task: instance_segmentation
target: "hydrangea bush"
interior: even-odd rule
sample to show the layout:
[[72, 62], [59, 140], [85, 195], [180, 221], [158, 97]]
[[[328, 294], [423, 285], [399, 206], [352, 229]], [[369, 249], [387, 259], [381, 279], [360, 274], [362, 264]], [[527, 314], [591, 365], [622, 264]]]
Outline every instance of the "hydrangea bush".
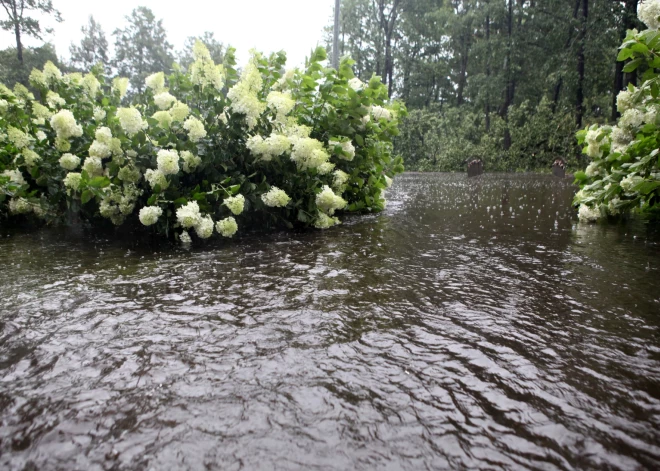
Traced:
[[384, 191], [403, 168], [401, 158], [392, 156], [392, 139], [397, 133], [398, 118], [407, 112], [400, 103], [389, 103], [385, 86], [374, 76], [367, 84], [354, 77], [351, 58], [343, 58], [338, 70], [324, 67], [325, 49], [314, 50], [304, 70], [286, 69], [283, 52], [266, 57], [254, 51], [240, 75], [235, 68], [234, 51], [229, 49], [223, 65], [215, 65], [206, 47], [199, 41], [194, 48], [194, 63], [184, 72], [175, 63], [172, 74], [156, 73], [146, 79], [146, 91], [127, 99], [128, 78], [105, 79], [100, 67], [87, 74], [63, 74], [51, 63], [31, 74], [30, 83], [39, 98], [19, 83], [12, 91], [0, 84], [0, 223], [7, 224], [20, 219], [35, 218], [51, 223], [63, 222], [72, 212], [94, 224], [135, 224], [188, 243], [194, 237], [205, 239], [215, 234], [230, 238], [243, 227], [312, 226], [323, 230], [339, 223], [338, 212], [380, 211], [385, 207]]
[[629, 30], [620, 50], [618, 61], [630, 60], [624, 67], [624, 72], [643, 71], [640, 87], [629, 85], [627, 90], [621, 91], [617, 98], [617, 107], [622, 116], [615, 126], [592, 126], [578, 133], [578, 141], [584, 146], [583, 151], [591, 160], [585, 171], [576, 173], [576, 179], [581, 187], [573, 202], [579, 206], [578, 216], [581, 221], [592, 222], [608, 216], [618, 216], [634, 210], [657, 216], [660, 200], [660, 96], [660, 80], [656, 71], [660, 66], [660, 0], [646, 0], [638, 6], [638, 18], [649, 28], [645, 31]]

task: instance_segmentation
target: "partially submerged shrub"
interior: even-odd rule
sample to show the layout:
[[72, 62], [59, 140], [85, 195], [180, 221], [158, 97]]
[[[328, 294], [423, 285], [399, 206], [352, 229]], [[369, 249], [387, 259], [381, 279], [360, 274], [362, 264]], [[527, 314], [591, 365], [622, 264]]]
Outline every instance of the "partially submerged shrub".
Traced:
[[388, 102], [386, 88], [376, 76], [364, 84], [354, 77], [350, 58], [343, 59], [338, 70], [324, 67], [325, 51], [320, 48], [313, 52], [305, 70], [285, 69], [285, 54], [277, 53], [267, 58], [254, 51], [240, 75], [234, 68], [233, 50], [229, 49], [223, 65], [216, 65], [200, 41], [194, 48], [195, 61], [185, 74], [175, 65], [173, 74], [156, 73], [146, 78], [146, 90], [125, 103], [128, 81], [119, 77], [109, 82], [98, 68], [87, 74], [62, 74], [52, 63], [31, 75], [31, 84], [43, 99], [39, 102], [27, 88], [17, 84], [13, 91], [0, 84], [0, 222], [7, 224], [17, 217], [34, 217], [50, 222], [63, 221], [67, 211], [74, 211], [95, 224], [107, 219], [116, 225], [138, 223], [164, 235], [175, 233], [184, 242], [193, 234], [206, 239], [215, 232], [228, 238], [246, 225], [327, 228], [340, 222], [334, 211], [379, 211], [385, 206], [383, 192], [403, 166], [400, 158], [393, 157], [391, 140], [397, 133], [398, 117], [406, 113], [403, 105]]
[[647, 0], [639, 6], [639, 18], [650, 29], [640, 32], [633, 30], [629, 31], [620, 49], [618, 60], [631, 60], [624, 66], [624, 72], [631, 72], [643, 66], [647, 67], [642, 76], [642, 81], [638, 88], [631, 85], [617, 96], [617, 106], [621, 117], [615, 126], [592, 126], [578, 132], [578, 140], [583, 146], [583, 152], [592, 160], [584, 171], [575, 174], [581, 188], [574, 198], [574, 204], [580, 206], [578, 215], [581, 221], [592, 222], [607, 216], [619, 216], [635, 210], [657, 215], [660, 201], [660, 102], [660, 80], [656, 71], [660, 66], [660, 36], [658, 16], [660, 12], [660, 0]]

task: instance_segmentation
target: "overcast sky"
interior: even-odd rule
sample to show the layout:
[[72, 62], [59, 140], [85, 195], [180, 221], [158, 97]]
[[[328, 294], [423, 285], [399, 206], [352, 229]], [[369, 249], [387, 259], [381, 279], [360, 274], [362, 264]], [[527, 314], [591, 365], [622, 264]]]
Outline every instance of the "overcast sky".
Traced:
[[[90, 14], [101, 24], [112, 48], [115, 39], [110, 35], [115, 29], [125, 27], [125, 17], [138, 5], [146, 6], [152, 10], [158, 19], [162, 19], [170, 42], [176, 51], [181, 50], [187, 37], [212, 31], [217, 41], [236, 46], [239, 66], [247, 60], [249, 48], [253, 48], [266, 53], [282, 50], [287, 52], [289, 66], [301, 65], [313, 47], [322, 44], [323, 28], [331, 22], [335, 0], [107, 0], [53, 0], [54, 6], [61, 12], [64, 22], [58, 23], [48, 20], [44, 23], [54, 28], [54, 33], [46, 38], [55, 45], [58, 56], [68, 59], [70, 42], [79, 43], [82, 37], [81, 26], [86, 25]], [[15, 47], [15, 36], [10, 32], [0, 30], [0, 48]], [[39, 41], [25, 38], [24, 44], [30, 46], [40, 45]], [[5, 19], [6, 13], [0, 9], [0, 19]]]

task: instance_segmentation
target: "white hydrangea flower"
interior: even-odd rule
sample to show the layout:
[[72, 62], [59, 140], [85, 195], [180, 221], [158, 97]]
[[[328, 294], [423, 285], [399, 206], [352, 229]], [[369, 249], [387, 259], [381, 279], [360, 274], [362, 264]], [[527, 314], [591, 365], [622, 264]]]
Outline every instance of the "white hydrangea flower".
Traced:
[[230, 89], [227, 96], [231, 102], [230, 108], [236, 113], [245, 115], [249, 130], [255, 127], [258, 119], [266, 108], [266, 104], [260, 102], [258, 95], [263, 86], [263, 81], [256, 64], [259, 56], [252, 50], [252, 56], [249, 62], [243, 71], [240, 79], [237, 84]]
[[388, 121], [392, 120], [392, 116], [391, 111], [387, 109], [379, 106], [373, 106], [371, 110], [371, 113], [376, 120], [384, 119]]
[[644, 113], [637, 109], [629, 109], [622, 115], [618, 124], [619, 127], [635, 130], [639, 128], [643, 124], [644, 120]]
[[47, 136], [43, 131], [39, 130], [38, 132], [37, 130], [36, 136], [37, 140], [41, 142], [46, 140], [47, 138]]
[[178, 173], [180, 169], [179, 166], [179, 156], [176, 150], [170, 150], [162, 149], [158, 151], [157, 157], [157, 161], [158, 169], [165, 175], [174, 175]]
[[65, 140], [74, 137], [78, 137], [82, 136], [83, 131], [81, 127], [76, 121], [72, 112], [68, 110], [61, 110], [53, 115], [50, 120], [51, 127], [56, 131], [58, 139]]
[[207, 215], [201, 218], [198, 222], [194, 227], [196, 234], [202, 239], [206, 239], [210, 237], [213, 233], [214, 227], [214, 223], [211, 216]]
[[205, 137], [207, 133], [202, 122], [195, 117], [191, 116], [185, 121], [183, 126], [186, 131], [187, 129], [189, 138], [192, 142], [196, 142]]
[[30, 203], [24, 198], [21, 197], [17, 198], [12, 198], [9, 202], [9, 209], [12, 214], [23, 214], [31, 212], [32, 209]]
[[639, 20], [643, 22], [650, 29], [657, 30], [660, 26], [660, 0], [645, 0], [638, 5], [638, 16]]
[[386, 188], [390, 188], [393, 182], [392, 178], [391, 178], [386, 175], [384, 176], [386, 183]]
[[208, 85], [212, 85], [217, 91], [221, 91], [224, 85], [224, 67], [221, 65], [216, 65], [213, 61], [208, 50], [202, 41], [197, 40], [193, 48], [193, 56], [195, 60], [191, 65], [189, 70], [192, 83], [198, 85], [203, 89]]
[[601, 133], [601, 130], [595, 127], [588, 131], [585, 138], [585, 142], [587, 143], [587, 155], [592, 158], [599, 158], [602, 156], [601, 143], [603, 142], [598, 140]]
[[222, 236], [230, 238], [237, 232], [238, 228], [236, 221], [233, 217], [228, 217], [221, 220], [216, 223], [216, 228], [217, 232], [221, 234]]
[[176, 122], [183, 122], [190, 112], [188, 106], [184, 103], [180, 102], [176, 102], [173, 107], [169, 111], [170, 115], [172, 116], [172, 120]]
[[101, 158], [101, 159], [109, 157], [113, 153], [109, 147], [109, 146], [97, 140], [93, 141], [88, 150], [89, 156]]
[[80, 186], [82, 175], [81, 177], [81, 173], [69, 172], [65, 177], [63, 181], [64, 185], [71, 190], [78, 191]]
[[82, 168], [90, 177], [99, 176], [103, 175], [103, 169], [102, 162], [101, 158], [97, 157], [89, 156], [91, 157], [87, 157], [83, 163]]
[[93, 118], [95, 121], [99, 122], [103, 121], [106, 117], [106, 111], [99, 107], [94, 107]]
[[67, 170], [73, 170], [77, 168], [80, 164], [80, 158], [70, 153], [66, 153], [60, 157], [59, 162], [61, 167]]
[[9, 141], [13, 143], [16, 148], [21, 149], [26, 148], [31, 144], [31, 139], [29, 135], [22, 131], [14, 127], [10, 126], [8, 127], [7, 134]]
[[97, 78], [93, 74], [89, 73], [84, 76], [83, 80], [82, 85], [85, 91], [90, 98], [94, 99], [98, 93], [100, 89], [101, 85]]
[[145, 226], [149, 226], [155, 224], [163, 212], [161, 208], [157, 206], [145, 206], [140, 210], [139, 215], [139, 219], [141, 223]]
[[124, 182], [131, 183], [136, 183], [141, 179], [141, 174], [138, 169], [129, 165], [123, 167], [119, 169], [117, 177]]
[[179, 239], [183, 245], [187, 245], [191, 244], [192, 240], [190, 236], [187, 231], [184, 231], [180, 234]]
[[611, 144], [611, 152], [624, 153], [627, 149], [633, 138], [629, 131], [623, 129], [618, 126], [613, 126], [610, 136]]
[[231, 212], [235, 215], [240, 215], [244, 209], [245, 199], [243, 195], [240, 194], [235, 196], [231, 196], [227, 198], [223, 201], [223, 204], [228, 207]]
[[77, 87], [81, 85], [83, 78], [82, 74], [78, 72], [75, 72], [64, 75], [62, 81], [67, 84]]
[[50, 119], [54, 113], [50, 109], [43, 105], [37, 102], [32, 102], [32, 111], [34, 116], [39, 119], [39, 124], [43, 125], [46, 119]]
[[7, 110], [9, 105], [8, 101], [4, 99], [0, 99], [0, 113], [5, 113]]
[[335, 194], [329, 186], [325, 185], [320, 193], [316, 194], [316, 204], [318, 208], [329, 215], [333, 215], [335, 210], [339, 209], [343, 209], [347, 204], [346, 200]]
[[319, 175], [324, 175], [328, 174], [334, 170], [335, 166], [335, 164], [328, 162], [324, 162], [326, 163], [323, 163], [317, 167], [317, 171]]
[[348, 81], [348, 84], [353, 90], [358, 91], [364, 88], [364, 84], [359, 78], [355, 77]]
[[33, 87], [38, 88], [48, 88], [48, 81], [42, 71], [35, 68], [31, 72], [29, 76], [29, 82]]
[[637, 175], [629, 174], [621, 180], [620, 185], [622, 189], [626, 192], [631, 192], [634, 186], [635, 186], [643, 181], [643, 178]]
[[22, 150], [22, 154], [24, 161], [24, 162], [27, 167], [30, 167], [34, 166], [37, 162], [41, 160], [41, 156], [37, 154], [37, 153], [30, 149], [27, 148]]
[[352, 161], [355, 155], [355, 148], [351, 141], [347, 141], [341, 142], [333, 140], [329, 140], [329, 146], [334, 150], [336, 146], [341, 146], [341, 152], [334, 154], [343, 160]]
[[261, 195], [261, 198], [265, 205], [271, 207], [283, 207], [287, 205], [290, 201], [290, 197], [282, 190], [274, 186], [266, 193]]
[[147, 127], [146, 121], [143, 121], [140, 111], [132, 107], [130, 108], [119, 108], [116, 113], [118, 119], [122, 128], [129, 136], [133, 136], [143, 129]]
[[601, 217], [600, 212], [598, 209], [590, 207], [584, 204], [581, 204], [578, 213], [578, 217], [581, 222], [595, 222]]
[[158, 121], [160, 127], [161, 127], [165, 129], [169, 128], [171, 124], [173, 121], [173, 119], [171, 115], [168, 111], [158, 111], [151, 116]]
[[47, 82], [54, 85], [62, 79], [62, 74], [60, 70], [51, 61], [47, 61], [44, 66], [43, 75]]
[[167, 180], [166, 176], [162, 171], [158, 170], [148, 169], [145, 173], [145, 179], [149, 184], [152, 189], [158, 185], [163, 190], [167, 189], [169, 185], [169, 181]]
[[616, 197], [611, 199], [608, 203], [607, 209], [609, 214], [615, 216], [619, 214], [620, 214], [620, 209], [619, 205], [621, 200]]
[[200, 157], [196, 156], [189, 151], [181, 151], [180, 155], [183, 161], [183, 171], [186, 173], [191, 173], [202, 163], [202, 159]]
[[145, 80], [145, 83], [147, 87], [153, 90], [154, 94], [162, 92], [165, 86], [165, 77], [163, 72], [159, 72], [148, 76]]
[[334, 177], [333, 182], [333, 187], [336, 189], [341, 189], [345, 185], [349, 178], [349, 174], [346, 173], [341, 170], [335, 170], [333, 173]]
[[325, 150], [322, 142], [312, 138], [299, 138], [294, 140], [293, 141], [293, 149], [291, 155], [291, 160], [295, 162], [300, 169], [315, 168], [328, 161], [330, 156]]
[[180, 225], [184, 228], [191, 228], [197, 225], [201, 221], [201, 216], [198, 204], [196, 201], [192, 201], [181, 207], [177, 209], [176, 213], [177, 219]]
[[626, 90], [621, 90], [617, 96], [617, 109], [619, 113], [623, 113], [629, 109], [633, 107], [633, 95], [630, 91]]
[[587, 177], [593, 178], [599, 174], [599, 164], [596, 162], [591, 162], [587, 167], [585, 171]]
[[269, 161], [273, 158], [281, 155], [291, 150], [291, 140], [286, 136], [274, 133], [264, 140], [259, 134], [248, 139], [247, 146], [251, 153], [264, 161]]
[[162, 110], [166, 110], [170, 108], [177, 100], [175, 97], [168, 92], [162, 92], [154, 96], [154, 101], [157, 106]]
[[331, 217], [324, 213], [319, 211], [316, 219], [313, 224], [315, 228], [322, 229], [326, 229], [333, 226], [341, 223], [337, 217]]
[[112, 92], [118, 91], [121, 100], [125, 96], [128, 88], [129, 83], [129, 79], [124, 77], [118, 77], [113, 79], [112, 86]]
[[59, 94], [49, 90], [46, 96], [46, 101], [48, 105], [51, 109], [54, 109], [58, 107], [63, 107], [66, 103], [66, 102]]
[[21, 185], [25, 185], [27, 183], [26, 182], [20, 170], [16, 169], [14, 170], [5, 170], [1, 175], [9, 177], [11, 182]]
[[282, 121], [287, 114], [295, 107], [295, 101], [291, 97], [291, 93], [287, 92], [271, 91], [268, 95], [266, 101], [267, 101], [267, 105], [271, 110], [275, 111], [277, 121]]

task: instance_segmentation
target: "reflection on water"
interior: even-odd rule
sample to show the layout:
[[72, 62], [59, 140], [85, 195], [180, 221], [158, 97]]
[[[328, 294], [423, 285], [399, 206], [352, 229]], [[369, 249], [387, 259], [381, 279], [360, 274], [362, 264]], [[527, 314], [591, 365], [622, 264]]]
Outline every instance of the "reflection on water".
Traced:
[[0, 233], [0, 466], [4, 469], [572, 469], [657, 469], [660, 465], [660, 234], [640, 221], [617, 226], [578, 226], [569, 204], [574, 189], [564, 181], [537, 175], [489, 175], [468, 181], [463, 175], [407, 174], [396, 180], [385, 213], [348, 218], [343, 225], [325, 232], [258, 234], [190, 249], [136, 244], [52, 229], [31, 234]]

